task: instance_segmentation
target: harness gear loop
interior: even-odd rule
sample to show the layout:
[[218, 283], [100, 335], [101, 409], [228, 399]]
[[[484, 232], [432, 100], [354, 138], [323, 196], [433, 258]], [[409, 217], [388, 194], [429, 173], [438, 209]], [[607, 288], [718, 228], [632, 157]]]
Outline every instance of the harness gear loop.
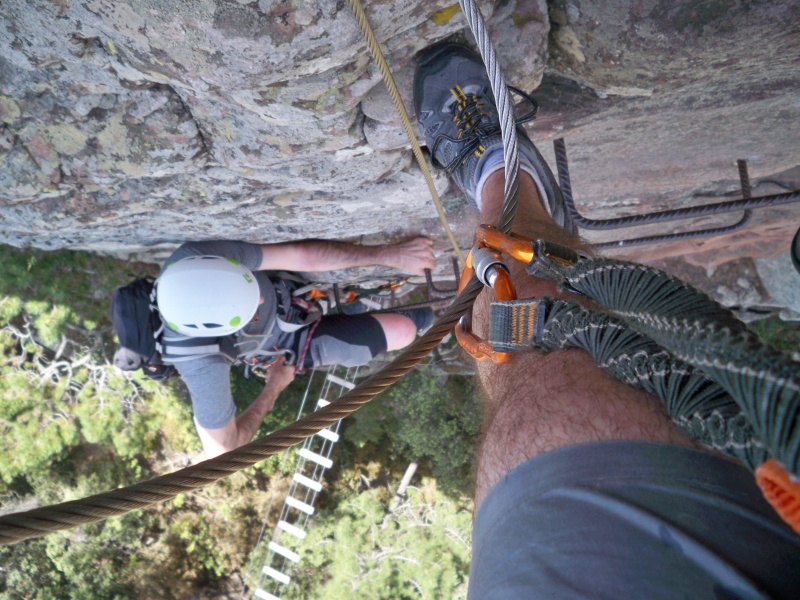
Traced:
[[[480, 242], [475, 245], [467, 256], [458, 289], [459, 295], [476, 274], [484, 285], [493, 289], [498, 300], [504, 301], [516, 299], [516, 292], [507, 267], [503, 262], [498, 254], [490, 250], [485, 243]], [[477, 360], [485, 360], [490, 359], [499, 364], [507, 363], [511, 358], [511, 353], [494, 351], [488, 342], [480, 338], [472, 332], [472, 309], [471, 306], [459, 320], [455, 328], [455, 335], [460, 345], [472, 356]]]

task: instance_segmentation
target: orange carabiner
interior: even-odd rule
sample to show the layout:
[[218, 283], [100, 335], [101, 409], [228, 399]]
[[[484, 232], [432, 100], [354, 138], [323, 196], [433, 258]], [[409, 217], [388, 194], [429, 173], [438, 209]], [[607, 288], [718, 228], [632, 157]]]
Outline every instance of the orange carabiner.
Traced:
[[503, 233], [493, 226], [484, 224], [479, 226], [476, 232], [476, 237], [479, 243], [482, 243], [490, 248], [501, 252], [510, 256], [516, 260], [524, 264], [528, 264], [532, 259], [534, 255], [533, 244], [534, 240], [511, 232], [510, 236]]
[[[489, 343], [475, 335], [472, 331], [472, 308], [461, 318], [455, 328], [455, 335], [460, 345], [477, 360], [485, 360], [489, 359], [498, 364], [507, 363], [511, 358], [511, 353], [494, 351]], [[503, 269], [495, 269], [496, 276], [491, 286], [498, 300], [516, 300], [516, 292], [508, 272]], [[475, 273], [473, 261], [473, 251], [469, 252], [459, 285], [459, 294]], [[483, 243], [478, 243], [473, 249], [488, 247]]]

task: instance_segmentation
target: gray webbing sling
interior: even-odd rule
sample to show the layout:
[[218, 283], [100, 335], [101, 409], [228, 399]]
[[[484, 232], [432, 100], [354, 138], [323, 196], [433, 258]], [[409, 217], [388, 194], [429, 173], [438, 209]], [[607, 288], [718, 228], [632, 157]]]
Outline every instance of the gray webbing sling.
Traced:
[[[587, 310], [576, 303], [548, 298], [495, 302], [491, 306], [489, 342], [495, 350], [511, 352], [534, 349], [547, 351], [567, 347], [584, 348], [601, 368], [616, 378], [658, 395], [672, 419], [689, 434], [708, 446], [731, 455], [753, 469], [773, 455], [796, 478], [800, 472], [800, 384], [798, 365], [788, 356], [767, 346], [728, 310], [694, 288], [654, 268], [611, 259], [585, 257], [569, 249], [548, 243], [548, 252], [539, 251], [525, 268], [529, 273], [555, 281], [565, 289], [591, 298], [608, 313]], [[551, 260], [547, 255], [562, 255], [569, 260]]]

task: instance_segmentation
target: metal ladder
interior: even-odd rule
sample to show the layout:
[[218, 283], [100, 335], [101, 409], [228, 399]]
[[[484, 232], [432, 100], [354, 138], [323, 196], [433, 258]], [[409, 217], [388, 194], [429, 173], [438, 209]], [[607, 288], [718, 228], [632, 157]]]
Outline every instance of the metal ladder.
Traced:
[[[315, 510], [314, 505], [318, 495], [322, 490], [325, 472], [333, 466], [330, 456], [339, 438], [338, 432], [341, 421], [307, 438], [299, 451], [298, 462], [274, 532], [268, 544], [268, 552], [259, 577], [259, 583], [253, 597], [263, 600], [279, 600], [285, 588], [291, 581], [290, 569], [301, 560], [297, 550], [304, 539], [309, 521]], [[359, 367], [349, 368], [335, 365], [328, 368], [323, 385], [315, 410], [324, 407], [347, 391], [353, 389]]]

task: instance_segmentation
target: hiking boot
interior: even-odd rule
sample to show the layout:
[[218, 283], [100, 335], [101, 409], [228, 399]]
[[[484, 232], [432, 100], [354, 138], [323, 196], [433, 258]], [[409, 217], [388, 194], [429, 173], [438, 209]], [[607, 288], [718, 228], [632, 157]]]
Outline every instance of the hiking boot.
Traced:
[[[479, 213], [481, 189], [489, 174], [502, 167], [502, 138], [498, 112], [486, 70], [479, 55], [463, 44], [445, 43], [428, 49], [420, 56], [414, 79], [414, 103], [418, 121], [421, 127], [435, 167], [443, 169], [452, 177], [465, 194], [471, 206]], [[520, 167], [534, 179], [545, 207], [557, 225], [571, 231], [575, 229], [556, 181], [549, 167], [520, 125], [535, 118], [536, 102], [528, 95], [514, 88], [510, 88], [532, 103], [533, 109], [527, 114], [516, 120]]]

